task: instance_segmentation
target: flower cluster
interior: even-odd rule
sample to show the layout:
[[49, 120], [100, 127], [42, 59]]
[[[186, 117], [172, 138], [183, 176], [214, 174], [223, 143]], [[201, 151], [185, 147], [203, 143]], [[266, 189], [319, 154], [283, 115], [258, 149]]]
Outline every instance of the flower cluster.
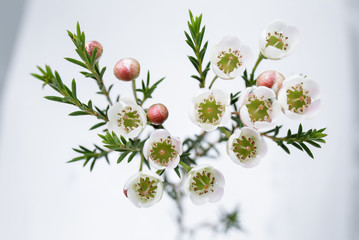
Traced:
[[[77, 25], [77, 34], [69, 32], [69, 35], [76, 47], [76, 51], [82, 61], [70, 58], [65, 59], [88, 70], [80, 73], [96, 81], [100, 89], [98, 93], [104, 95], [108, 102], [108, 106], [102, 109], [94, 105], [91, 100], [86, 104], [77, 97], [75, 78], [70, 87], [66, 86], [57, 71], [53, 72], [50, 67], [38, 68], [42, 75], [32, 74], [63, 96], [46, 96], [50, 100], [70, 104], [81, 109], [70, 114], [71, 116], [86, 115], [95, 116], [100, 122], [94, 125], [90, 130], [106, 125], [105, 135], [99, 134], [103, 141], [103, 148], [96, 145], [94, 151], [82, 146], [74, 150], [82, 155], [69, 162], [84, 161], [84, 166], [91, 161], [91, 171], [99, 158], [104, 158], [109, 162], [108, 154], [113, 151], [120, 153], [117, 164], [126, 158], [130, 162], [137, 156], [141, 159], [139, 171], [129, 178], [123, 189], [125, 196], [137, 207], [149, 207], [160, 201], [168, 183], [161, 175], [171, 170], [181, 177], [180, 167], [187, 172], [184, 190], [194, 204], [216, 203], [223, 197], [225, 181], [223, 174], [217, 169], [208, 165], [197, 165], [198, 158], [208, 156], [210, 151], [219, 143], [226, 141], [227, 159], [245, 168], [256, 167], [267, 152], [267, 145], [264, 138], [272, 140], [289, 153], [289, 149], [282, 143], [291, 144], [300, 150], [307, 152], [309, 156], [314, 157], [305, 142], [315, 147], [320, 147], [319, 143], [325, 143], [323, 129], [303, 132], [301, 123], [296, 134], [292, 134], [289, 129], [286, 137], [276, 138], [280, 127], [276, 125], [280, 116], [284, 114], [291, 119], [303, 120], [314, 117], [320, 111], [319, 86], [305, 75], [295, 74], [287, 77], [274, 70], [264, 71], [255, 78], [255, 71], [262, 60], [267, 59], [278, 60], [288, 56], [299, 42], [299, 30], [279, 20], [269, 23], [261, 35], [259, 43], [259, 55], [251, 73], [247, 70], [253, 62], [253, 55], [250, 49], [235, 36], [226, 36], [212, 48], [211, 61], [203, 66], [208, 42], [203, 43], [205, 28], [201, 26], [202, 16], [194, 18], [190, 11], [189, 33], [185, 32], [187, 44], [193, 49], [194, 56], [187, 56], [199, 74], [190, 76], [199, 81], [200, 90], [192, 100], [189, 117], [203, 132], [193, 138], [189, 137], [182, 142], [178, 137], [172, 136], [169, 130], [163, 125], [170, 115], [167, 107], [160, 102], [147, 107], [146, 102], [164, 78], [150, 86], [150, 73], [141, 83], [142, 88], [136, 88], [136, 80], [139, 76], [141, 68], [139, 62], [132, 58], [120, 59], [113, 68], [114, 76], [121, 81], [132, 83], [133, 98], [117, 96], [117, 102], [112, 102], [110, 93], [112, 86], [106, 88], [103, 77], [107, 67], [100, 69], [99, 60], [103, 52], [103, 46], [97, 41], [85, 42], [85, 35]], [[220, 88], [211, 88], [217, 79], [232, 80], [239, 76], [243, 77], [246, 87], [239, 92], [229, 94]], [[213, 143], [209, 143], [206, 133], [220, 130], [219, 140]], [[207, 88], [206, 78], [211, 66], [215, 76]], [[150, 171], [142, 170], [145, 164]], [[152, 131], [143, 131], [150, 126]]]

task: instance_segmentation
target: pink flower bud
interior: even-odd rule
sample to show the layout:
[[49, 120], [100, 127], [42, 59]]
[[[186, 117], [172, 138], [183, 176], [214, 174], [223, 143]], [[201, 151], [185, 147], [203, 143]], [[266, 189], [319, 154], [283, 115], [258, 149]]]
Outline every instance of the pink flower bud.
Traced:
[[159, 125], [163, 124], [168, 117], [169, 113], [168, 114], [168, 110], [164, 104], [159, 103], [151, 106], [148, 110], [147, 115], [148, 119], [151, 123], [155, 125]]
[[118, 78], [120, 80], [127, 81], [131, 81], [139, 76], [140, 70], [140, 65], [136, 59], [130, 58], [125, 58], [127, 59], [122, 59], [117, 62], [114, 68], [114, 73], [117, 79]]
[[90, 42], [86, 42], [85, 47], [86, 50], [91, 57], [93, 52], [96, 46], [96, 48], [97, 48], [95, 60], [98, 60], [101, 56], [103, 52], [103, 48], [101, 44], [99, 42], [95, 41], [88, 41]]
[[257, 86], [264, 86], [270, 88], [277, 94], [282, 87], [282, 84], [285, 78], [282, 74], [278, 72], [273, 70], [268, 70], [270, 71], [266, 71], [260, 74], [257, 79]]

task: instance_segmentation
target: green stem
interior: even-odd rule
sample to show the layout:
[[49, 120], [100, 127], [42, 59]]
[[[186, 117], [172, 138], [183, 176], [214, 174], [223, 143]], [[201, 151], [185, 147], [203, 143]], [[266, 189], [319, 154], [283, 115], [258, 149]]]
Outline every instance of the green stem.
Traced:
[[141, 160], [140, 165], [139, 172], [141, 172], [143, 168], [144, 157], [143, 154], [139, 154], [141, 155]]
[[112, 101], [109, 95], [109, 93], [105, 86], [102, 78], [96, 69], [94, 69], [88, 61], [85, 61], [85, 62], [89, 71], [95, 75], [96, 81], [99, 87], [99, 88], [106, 97], [110, 105], [113, 105]]
[[132, 89], [134, 96], [136, 104], [138, 104], [138, 101], [136, 87], [136, 81], [135, 83], [136, 79], [133, 79], [132, 82]]
[[219, 129], [224, 135], [225, 133], [225, 136], [229, 139], [232, 134], [227, 130], [223, 127], [219, 127]]
[[212, 86], [217, 79], [219, 77], [216, 75], [213, 79], [209, 87], [210, 90]]
[[190, 171], [192, 168], [182, 161], [180, 161], [179, 164], [183, 167], [184, 167], [188, 174], [189, 171], [190, 173]]
[[260, 53], [251, 73], [249, 81], [250, 86], [251, 86], [255, 84], [254, 75], [255, 72], [260, 62], [265, 58], [262, 54], [263, 53]]

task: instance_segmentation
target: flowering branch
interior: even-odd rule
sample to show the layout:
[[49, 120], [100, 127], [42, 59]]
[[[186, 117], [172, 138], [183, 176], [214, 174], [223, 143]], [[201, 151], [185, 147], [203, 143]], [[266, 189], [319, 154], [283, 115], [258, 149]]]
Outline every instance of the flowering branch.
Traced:
[[200, 88], [204, 88], [207, 74], [210, 69], [210, 63], [209, 61], [204, 69], [202, 65], [207, 48], [208, 44], [207, 40], [202, 48], [203, 39], [205, 31], [205, 26], [201, 27], [202, 15], [194, 18], [191, 11], [189, 9], [190, 21], [187, 22], [190, 33], [184, 32], [186, 37], [186, 42], [192, 49], [196, 57], [191, 56], [187, 56], [197, 71], [199, 75], [192, 75], [191, 77], [199, 81]]

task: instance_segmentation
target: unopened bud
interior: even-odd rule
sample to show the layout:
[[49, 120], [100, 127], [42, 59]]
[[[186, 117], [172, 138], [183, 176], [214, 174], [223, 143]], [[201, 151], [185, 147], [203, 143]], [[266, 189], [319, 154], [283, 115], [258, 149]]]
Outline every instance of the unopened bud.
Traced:
[[160, 103], [159, 103], [151, 106], [148, 110], [147, 115], [148, 119], [151, 123], [155, 125], [159, 125], [163, 124], [168, 117], [169, 114], [166, 106]]
[[131, 81], [135, 79], [139, 76], [140, 70], [140, 65], [136, 59], [130, 58], [125, 58], [127, 59], [122, 59], [117, 62], [114, 68], [114, 73], [117, 79], [118, 78], [120, 80], [127, 81]]
[[96, 46], [96, 49], [97, 47], [96, 54], [95, 60], [98, 60], [101, 56], [103, 52], [103, 48], [101, 44], [99, 42], [95, 41], [88, 41], [90, 42], [86, 42], [85, 47], [86, 50], [91, 57], [92, 57], [92, 54]]
[[270, 88], [277, 94], [282, 87], [282, 84], [285, 78], [282, 74], [278, 72], [273, 70], [268, 70], [270, 71], [266, 71], [260, 74], [257, 79], [257, 86], [264, 86]]

